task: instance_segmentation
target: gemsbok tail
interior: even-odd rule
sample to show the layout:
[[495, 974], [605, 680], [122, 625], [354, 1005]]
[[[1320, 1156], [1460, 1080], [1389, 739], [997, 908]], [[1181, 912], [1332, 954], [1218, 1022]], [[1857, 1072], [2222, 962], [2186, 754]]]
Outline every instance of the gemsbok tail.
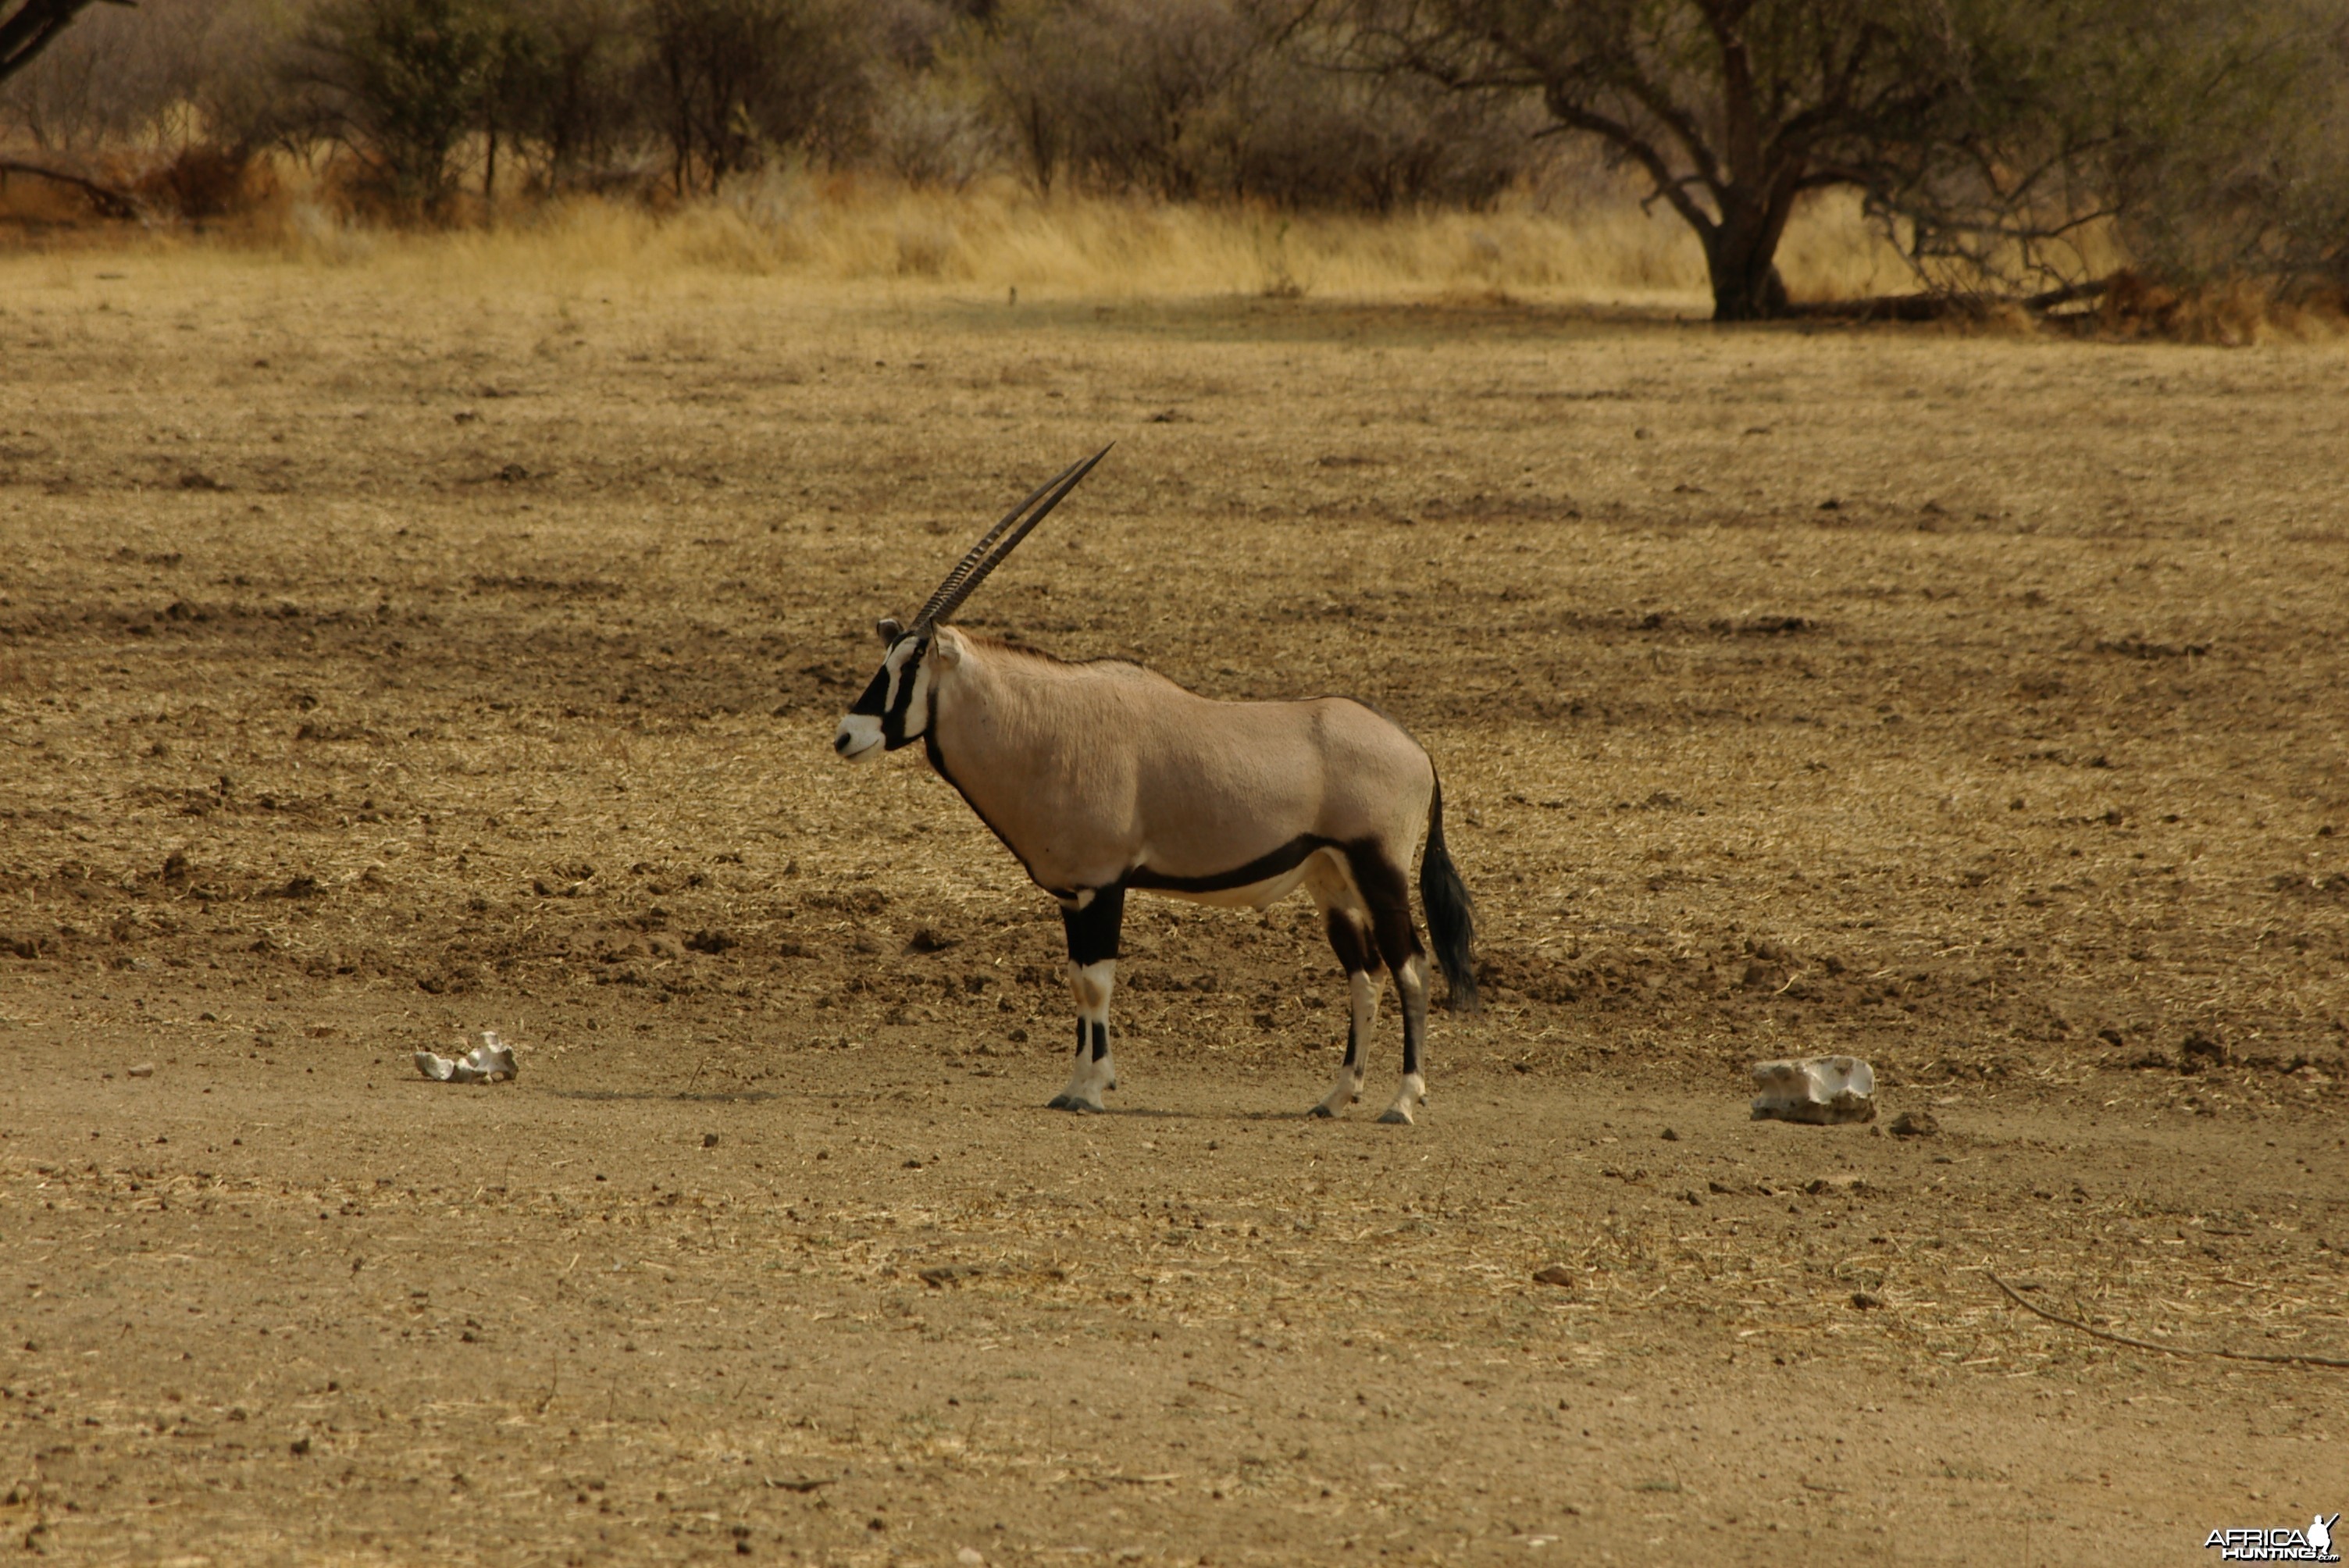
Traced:
[[1479, 1002], [1473, 962], [1474, 915], [1472, 899], [1449, 855], [1444, 836], [1441, 779], [1434, 787], [1420, 876], [1421, 897], [1435, 955], [1448, 981], [1447, 1007], [1457, 1012], [1475, 1012]]

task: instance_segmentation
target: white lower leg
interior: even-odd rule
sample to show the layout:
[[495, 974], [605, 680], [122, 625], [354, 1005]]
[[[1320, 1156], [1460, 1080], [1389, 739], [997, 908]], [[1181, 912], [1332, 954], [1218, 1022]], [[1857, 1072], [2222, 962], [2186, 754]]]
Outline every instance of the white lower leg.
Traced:
[[1070, 1081], [1051, 1103], [1054, 1107], [1098, 1111], [1103, 1109], [1102, 1093], [1114, 1084], [1114, 1069], [1108, 1047], [1108, 1010], [1114, 982], [1115, 959], [1081, 966], [1073, 963], [1069, 965], [1070, 985], [1078, 1007], [1078, 1047]]
[[1403, 1075], [1397, 1099], [1380, 1118], [1382, 1122], [1410, 1124], [1415, 1120], [1415, 1111], [1426, 1099], [1423, 1075], [1414, 1073]]
[[1375, 1022], [1379, 995], [1377, 983], [1372, 975], [1358, 971], [1350, 975], [1351, 1012], [1348, 1049], [1329, 1095], [1315, 1108], [1314, 1114], [1333, 1117], [1359, 1100], [1364, 1081], [1367, 1057]]

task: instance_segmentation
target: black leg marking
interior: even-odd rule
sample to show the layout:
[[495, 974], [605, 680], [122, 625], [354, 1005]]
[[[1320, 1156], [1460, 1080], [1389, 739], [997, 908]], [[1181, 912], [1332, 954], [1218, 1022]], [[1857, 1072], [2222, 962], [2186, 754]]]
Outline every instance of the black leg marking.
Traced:
[[1381, 965], [1360, 923], [1346, 910], [1332, 908], [1326, 913], [1325, 923], [1330, 942], [1338, 959], [1348, 973], [1365, 972], [1375, 973]]
[[1331, 1118], [1359, 1099], [1364, 1059], [1371, 1043], [1359, 997], [1366, 992], [1375, 997], [1374, 979], [1384, 968], [1362, 919], [1349, 906], [1331, 905], [1324, 907], [1325, 927], [1333, 950], [1346, 974], [1348, 1025], [1345, 1053], [1338, 1080], [1327, 1097], [1311, 1109], [1311, 1116]]
[[1121, 883], [1096, 890], [1092, 897], [1081, 908], [1063, 903], [1062, 912], [1071, 961], [1081, 966], [1120, 956], [1120, 944], [1125, 889]]
[[[1090, 891], [1081, 900], [1065, 899], [1061, 907], [1079, 1015], [1076, 1023], [1076, 1066], [1069, 1088], [1048, 1103], [1055, 1109], [1098, 1110], [1100, 1090], [1114, 1087], [1113, 1079], [1103, 1083], [1110, 1048], [1106, 1018], [1108, 988], [1119, 954], [1125, 889], [1121, 883]], [[1112, 975], [1087, 975], [1087, 970], [1109, 965]]]
[[1350, 1068], [1357, 1065], [1363, 1045], [1352, 1016], [1351, 978], [1357, 973], [1375, 975], [1381, 966], [1359, 923], [1345, 910], [1332, 908], [1327, 912], [1325, 922], [1330, 942], [1349, 979], [1349, 1033], [1344, 1064]]

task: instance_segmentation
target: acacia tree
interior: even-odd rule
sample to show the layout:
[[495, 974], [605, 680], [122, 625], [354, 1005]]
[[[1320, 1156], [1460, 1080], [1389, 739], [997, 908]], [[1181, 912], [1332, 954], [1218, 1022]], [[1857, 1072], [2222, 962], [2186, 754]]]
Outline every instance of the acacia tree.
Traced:
[[2191, 124], [2261, 113], [2311, 28], [2292, 16], [2293, 0], [1322, 0], [1350, 20], [1357, 65], [1421, 73], [1455, 88], [1537, 95], [1553, 132], [1591, 136], [1639, 170], [1702, 244], [1718, 321], [1779, 315], [1788, 302], [1775, 260], [1789, 220], [1806, 191], [1855, 187], [1930, 282], [2019, 270], [2044, 278], [2055, 272], [2050, 244], [2158, 196], [2136, 177]]
[[1775, 259], [1788, 222], [1805, 192], [1846, 183], [1875, 188], [1909, 181], [1916, 133], [1965, 89], [1966, 56], [1960, 30], [1940, 0], [1364, 0], [1357, 11], [1357, 45], [1379, 68], [1414, 70], [1461, 89], [1537, 93], [1555, 131], [1592, 136], [1646, 174], [1653, 191], [1694, 232], [1705, 253], [1717, 320], [1746, 320], [1779, 314], [1787, 301]]

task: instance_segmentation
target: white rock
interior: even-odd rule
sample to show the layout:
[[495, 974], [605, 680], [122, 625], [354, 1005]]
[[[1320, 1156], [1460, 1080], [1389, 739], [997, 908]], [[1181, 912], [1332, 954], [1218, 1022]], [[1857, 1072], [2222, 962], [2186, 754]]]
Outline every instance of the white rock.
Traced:
[[1847, 1056], [1830, 1056], [1759, 1062], [1751, 1070], [1758, 1092], [1752, 1101], [1752, 1119], [1772, 1119], [1817, 1124], [1873, 1121], [1877, 1115], [1872, 1068], [1865, 1061]]
[[465, 1084], [511, 1081], [519, 1076], [513, 1048], [502, 1044], [496, 1031], [481, 1031], [477, 1046], [461, 1057], [451, 1059], [420, 1048], [414, 1053], [414, 1059], [422, 1076], [432, 1080]]

